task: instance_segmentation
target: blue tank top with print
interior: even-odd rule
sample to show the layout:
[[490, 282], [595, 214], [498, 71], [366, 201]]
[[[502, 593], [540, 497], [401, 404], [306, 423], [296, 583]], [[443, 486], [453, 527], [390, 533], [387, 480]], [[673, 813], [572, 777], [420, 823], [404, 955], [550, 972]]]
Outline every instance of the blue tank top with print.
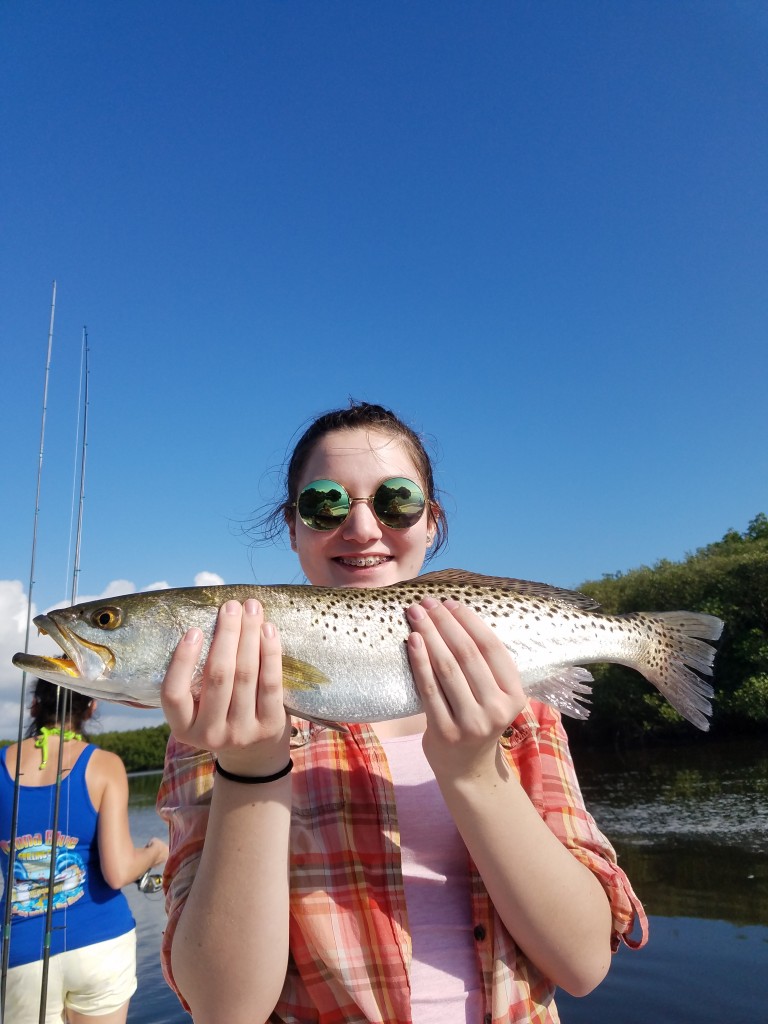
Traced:
[[[83, 750], [70, 773], [62, 780], [59, 807], [50, 949], [52, 955], [117, 937], [133, 929], [135, 924], [124, 893], [108, 886], [101, 872], [97, 833], [98, 815], [90, 799], [85, 780], [86, 767], [96, 747], [90, 745]], [[9, 962], [11, 967], [43, 959], [43, 955], [52, 845], [52, 828], [55, 786], [22, 786], [20, 788], [12, 890], [12, 907]], [[0, 910], [0, 916], [4, 915], [8, 889], [10, 840], [14, 782], [6, 763], [7, 750], [2, 752], [0, 771], [0, 864], [4, 882]]]

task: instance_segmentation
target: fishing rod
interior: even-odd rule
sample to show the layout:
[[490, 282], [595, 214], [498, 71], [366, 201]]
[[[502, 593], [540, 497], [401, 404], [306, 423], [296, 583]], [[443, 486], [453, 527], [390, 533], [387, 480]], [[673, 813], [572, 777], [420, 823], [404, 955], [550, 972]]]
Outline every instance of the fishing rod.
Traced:
[[[58, 827], [63, 769], [64, 737], [71, 706], [71, 690], [59, 686], [57, 696], [57, 703], [59, 711], [59, 745], [54, 796], [53, 817], [51, 831], [50, 857], [43, 953], [40, 1001], [39, 1024], [45, 1024], [50, 955], [53, 927], [52, 923], [55, 897], [56, 867], [59, 841]], [[75, 551], [72, 576], [71, 605], [76, 603], [78, 578], [80, 570], [80, 557], [84, 500], [84, 490], [87, 441], [87, 423], [89, 400], [88, 334], [84, 325], [82, 345], [83, 358], [80, 378], [83, 383], [83, 417], [80, 472], [80, 486]]]
[[[14, 785], [9, 846], [9, 866], [7, 888], [5, 899], [2, 940], [2, 961], [0, 969], [0, 1021], [4, 1016], [7, 977], [10, 949], [10, 936], [15, 852], [17, 836], [20, 782], [21, 745], [23, 738], [23, 729], [26, 682], [26, 671], [21, 679], [15, 780]], [[33, 602], [32, 597], [34, 582], [41, 486], [48, 390], [53, 339], [56, 297], [56, 280], [52, 285], [52, 295], [49, 326], [46, 364], [44, 378], [38, 463], [28, 593], [28, 602], [24, 651], [28, 652]]]

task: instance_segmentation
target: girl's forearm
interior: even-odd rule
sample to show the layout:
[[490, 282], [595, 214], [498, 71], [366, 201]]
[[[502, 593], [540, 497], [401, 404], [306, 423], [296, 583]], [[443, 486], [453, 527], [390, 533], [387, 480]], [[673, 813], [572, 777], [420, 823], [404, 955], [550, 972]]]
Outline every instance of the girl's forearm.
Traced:
[[164, 858], [159, 858], [157, 848], [153, 846], [134, 847], [120, 872], [110, 880], [105, 873], [105, 879], [115, 889], [121, 888], [139, 879], [151, 868], [162, 862]]
[[604, 978], [610, 963], [611, 910], [605, 891], [593, 873], [566, 849], [544, 822], [520, 784], [499, 755], [496, 765], [486, 772], [473, 777], [445, 778], [439, 780], [443, 795], [495, 907], [514, 940], [537, 967], [554, 983], [574, 995], [586, 995]]
[[192, 1010], [196, 1024], [224, 1021], [232, 1023], [267, 1020], [283, 988], [288, 956], [289, 887], [288, 872], [288, 845], [292, 783], [289, 776], [264, 785], [247, 785], [216, 777], [202, 859], [172, 941], [172, 965], [175, 981]]

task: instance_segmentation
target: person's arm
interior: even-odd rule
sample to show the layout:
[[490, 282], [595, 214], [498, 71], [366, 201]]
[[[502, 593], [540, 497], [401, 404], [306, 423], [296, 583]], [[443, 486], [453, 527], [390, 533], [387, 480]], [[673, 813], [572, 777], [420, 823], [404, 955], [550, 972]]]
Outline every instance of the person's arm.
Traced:
[[[234, 1024], [266, 1020], [273, 1011], [283, 987], [287, 967], [289, 906], [288, 847], [291, 801], [291, 774], [272, 782], [251, 784], [233, 781], [215, 775], [204, 844], [193, 881], [172, 935], [171, 962], [173, 979], [198, 1024], [224, 1021]], [[231, 601], [221, 609], [214, 638], [205, 667], [199, 704], [191, 699], [190, 684], [201, 647], [200, 630], [191, 630], [179, 644], [163, 684], [163, 707], [175, 738], [189, 746], [215, 751], [223, 768], [240, 776], [265, 777], [280, 771], [288, 764], [290, 724], [283, 707], [281, 653], [276, 629], [265, 624], [259, 602], [247, 601], [243, 607]]]
[[586, 995], [604, 978], [610, 964], [612, 919], [609, 901], [598, 879], [553, 834], [504, 760], [498, 745], [499, 735], [524, 707], [526, 700], [510, 655], [493, 631], [468, 609], [452, 601], [441, 604], [430, 599], [408, 611], [413, 632], [408, 641], [411, 663], [427, 716], [424, 748], [447, 804], [500, 917], [517, 944], [552, 982], [574, 995]]
[[106, 751], [98, 750], [93, 753], [86, 770], [86, 781], [98, 814], [98, 842], [101, 871], [107, 884], [114, 889], [119, 889], [141, 877], [149, 869], [164, 862], [168, 855], [168, 845], [155, 836], [143, 847], [135, 847], [131, 836], [128, 812], [128, 801], [129, 793], [127, 775], [122, 760], [116, 755]]

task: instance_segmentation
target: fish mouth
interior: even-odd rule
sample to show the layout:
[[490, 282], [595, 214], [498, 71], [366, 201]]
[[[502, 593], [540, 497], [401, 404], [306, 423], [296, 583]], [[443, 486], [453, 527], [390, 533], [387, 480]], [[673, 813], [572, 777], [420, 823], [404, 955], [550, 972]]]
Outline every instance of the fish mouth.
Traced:
[[114, 655], [109, 648], [84, 639], [66, 628], [49, 615], [40, 615], [33, 620], [40, 634], [50, 636], [62, 649], [64, 656], [16, 655], [13, 660], [17, 667], [28, 668], [38, 675], [50, 678], [52, 674], [57, 677], [55, 681], [67, 682], [71, 685], [74, 680], [92, 683], [109, 675], [115, 665]]
[[72, 660], [66, 657], [50, 657], [17, 652], [13, 657], [12, 661], [15, 666], [30, 674], [58, 683], [71, 682], [80, 678], [77, 667]]
[[41, 634], [50, 636], [62, 648], [63, 656], [48, 656], [18, 652], [12, 659], [14, 665], [23, 671], [42, 679], [97, 699], [104, 699], [138, 708], [156, 708], [160, 701], [149, 703], [136, 699], [136, 694], [123, 692], [121, 681], [109, 678], [116, 665], [115, 656], [108, 647], [88, 641], [54, 620], [52, 616], [40, 614], [33, 621]]

